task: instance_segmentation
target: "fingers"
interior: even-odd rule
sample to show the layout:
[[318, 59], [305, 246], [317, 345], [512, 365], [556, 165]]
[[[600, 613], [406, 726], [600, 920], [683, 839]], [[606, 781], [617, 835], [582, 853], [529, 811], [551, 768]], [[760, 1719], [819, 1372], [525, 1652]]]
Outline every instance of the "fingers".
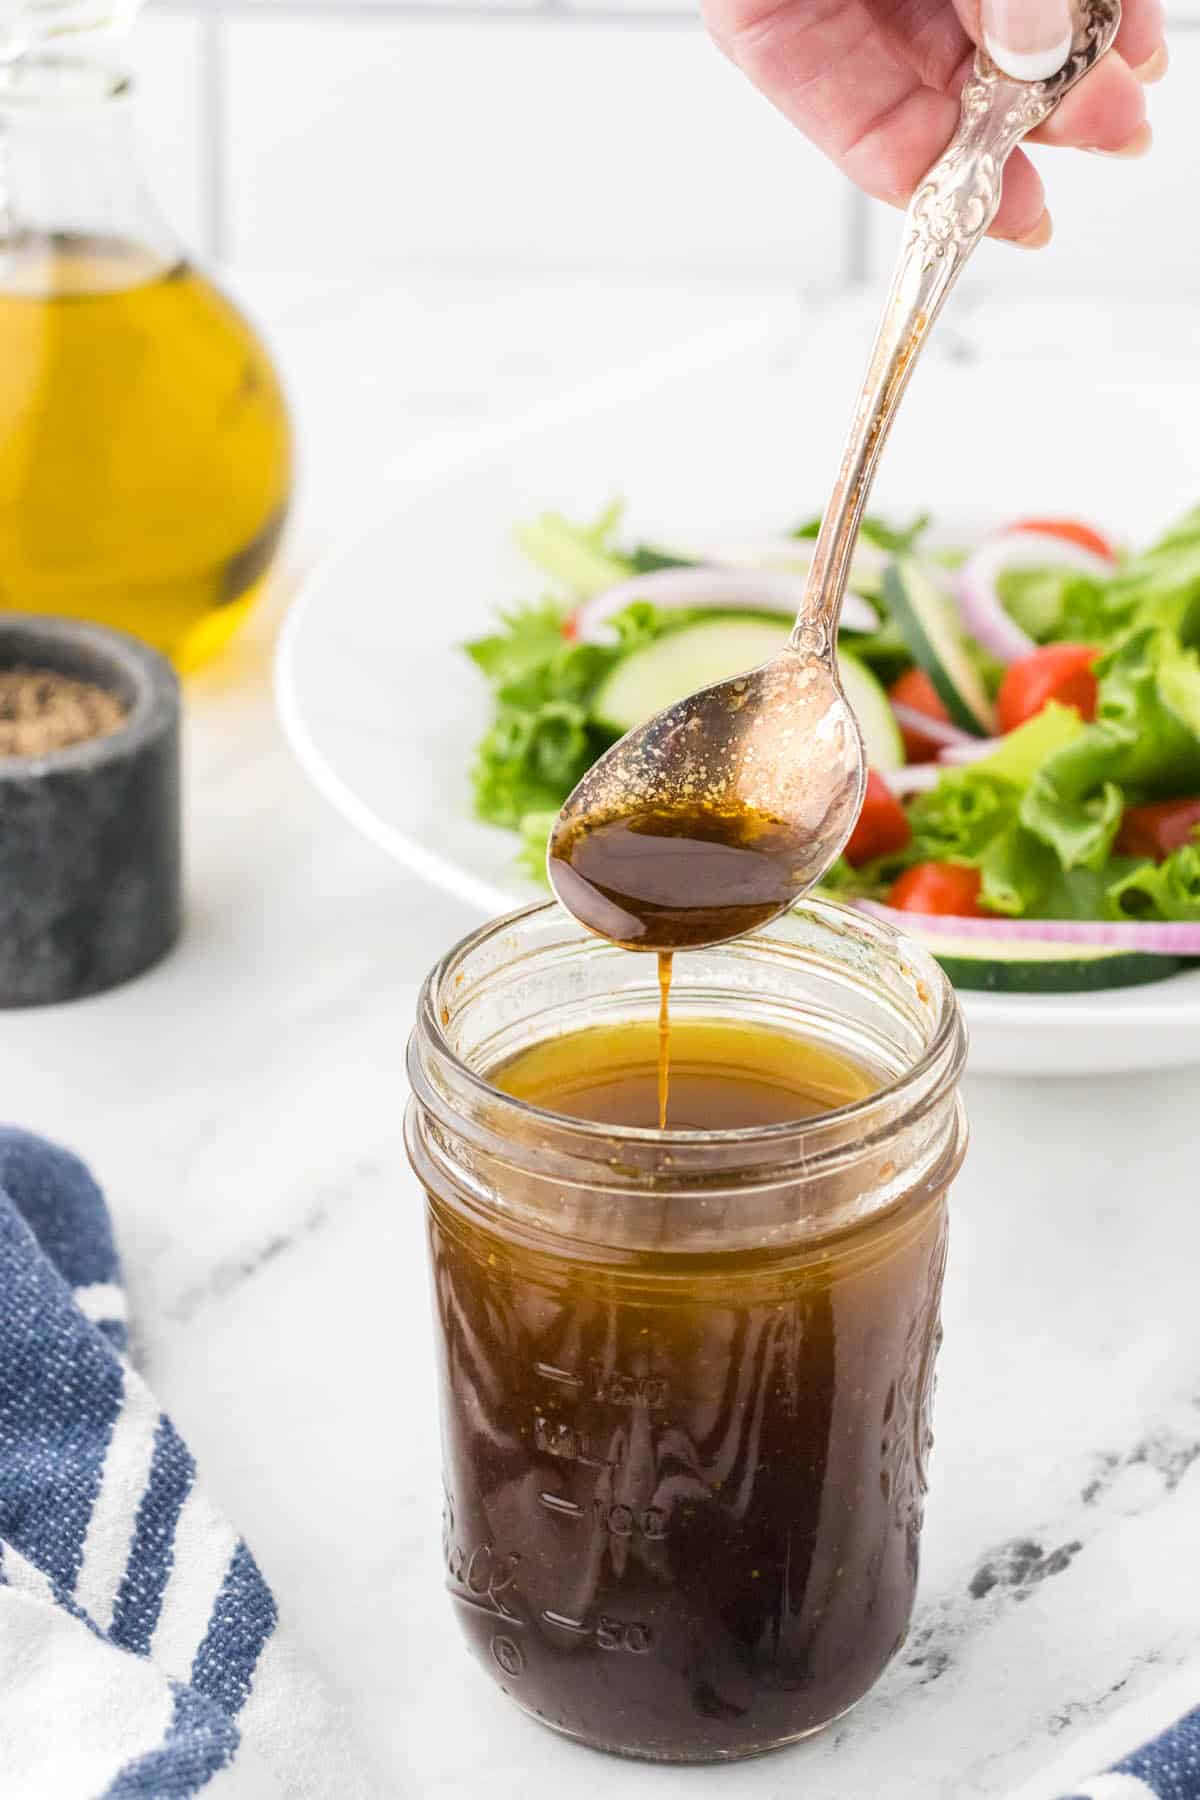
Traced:
[[[1153, 139], [1147, 119], [1144, 86], [1121, 53], [1114, 49], [1066, 96], [1049, 121], [1030, 136], [1032, 141], [1054, 146], [1083, 148], [1103, 154], [1134, 156], [1145, 153]], [[1050, 240], [1051, 228], [1040, 180], [1028, 160], [1018, 151], [1007, 165], [1001, 206], [990, 235], [1037, 248]], [[1158, 0], [1127, 0], [1127, 8], [1149, 32], [1162, 27]], [[1147, 37], [1133, 35], [1134, 52], [1145, 47]]]
[[[1165, 18], [1162, 0], [1124, 0], [1122, 16], [1115, 47], [1129, 67], [1143, 80], [1158, 80], [1166, 73]], [[1149, 71], [1143, 73], [1149, 63]]]
[[[1146, 116], [1145, 86], [1166, 74], [1168, 59], [1164, 36], [1165, 23], [1162, 0], [1126, 0], [1116, 45], [1078, 86], [1067, 95], [1048, 122], [1029, 136], [1031, 141], [1059, 147], [1075, 147], [1110, 155], [1139, 156], [1149, 149], [1153, 138]], [[1038, 196], [1025, 173], [1015, 174], [1017, 160], [1014, 156], [1006, 174], [1004, 200], [991, 234], [1013, 240], [1049, 240], [1049, 221], [1033, 222], [1028, 216]], [[978, 41], [986, 24], [1004, 23], [1019, 38], [1029, 25], [1020, 0], [953, 0], [964, 29]]]
[[[902, 207], [950, 139], [958, 121], [957, 93], [972, 59], [950, 11], [939, 12], [932, 0], [905, 0], [906, 31], [898, 37], [888, 14], [862, 0], [702, 0], [706, 21], [717, 43], [771, 101], [869, 195]], [[1081, 147], [1101, 153], [1136, 156], [1150, 145], [1143, 85], [1165, 69], [1162, 0], [1126, 0], [1119, 50], [1113, 49], [1066, 98], [1035, 137], [1045, 144]], [[1061, 0], [954, 0], [954, 9], [966, 31], [977, 38], [983, 22], [1012, 40], [1010, 51], [1028, 58], [1049, 54], [1041, 41], [1062, 10]], [[1033, 247], [1049, 241], [1051, 227], [1040, 178], [1028, 158], [1018, 151], [1009, 160], [992, 236]]]
[[[1166, 71], [1165, 20], [1163, 0], [1124, 0], [1122, 17], [1114, 48], [1143, 81], [1159, 80]], [[996, 5], [996, 0], [954, 0], [954, 6], [963, 26], [974, 42], [981, 42], [984, 34], [981, 14], [986, 4]]]
[[705, 21], [718, 44], [776, 107], [868, 191], [881, 198], [901, 200], [949, 139], [959, 112], [956, 100], [924, 87], [913, 69], [898, 61], [876, 31], [863, 29], [858, 9], [851, 4], [828, 10], [801, 0], [705, 0]]
[[990, 236], [1030, 248], [1039, 248], [1049, 242], [1051, 234], [1050, 218], [1046, 209], [1044, 188], [1039, 175], [1029, 158], [1018, 150], [1013, 153], [1005, 167], [1001, 203], [989, 232]]
[[1120, 153], [1146, 135], [1146, 102], [1144, 89], [1122, 56], [1114, 51], [1105, 56], [1081, 83], [1067, 94], [1050, 119], [1031, 136], [1031, 140], [1060, 147], [1074, 147]]
[[1002, 71], [1021, 80], [1034, 81], [1048, 78], [1061, 68], [1069, 55], [1074, 33], [1074, 18], [1070, 0], [981, 0], [982, 40], [992, 59]]
[[[847, 174], [870, 195], [903, 209], [934, 159], [948, 141], [957, 119], [957, 103], [920, 89], [875, 129], [837, 158]], [[1051, 230], [1041, 178], [1029, 158], [1019, 149], [1012, 154], [1005, 169], [1001, 203], [988, 235], [1033, 249], [1049, 242]]]

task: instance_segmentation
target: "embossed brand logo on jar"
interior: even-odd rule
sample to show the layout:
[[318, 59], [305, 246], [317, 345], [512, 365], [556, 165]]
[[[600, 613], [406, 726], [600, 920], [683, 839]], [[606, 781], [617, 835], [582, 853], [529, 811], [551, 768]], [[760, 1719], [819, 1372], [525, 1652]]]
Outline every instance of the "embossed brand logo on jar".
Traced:
[[489, 1541], [468, 1548], [456, 1541], [453, 1499], [447, 1493], [443, 1511], [443, 1550], [448, 1579], [447, 1586], [455, 1598], [518, 1624], [524, 1623], [520, 1613], [513, 1608], [518, 1596], [516, 1586], [520, 1557], [517, 1552], [501, 1553]]

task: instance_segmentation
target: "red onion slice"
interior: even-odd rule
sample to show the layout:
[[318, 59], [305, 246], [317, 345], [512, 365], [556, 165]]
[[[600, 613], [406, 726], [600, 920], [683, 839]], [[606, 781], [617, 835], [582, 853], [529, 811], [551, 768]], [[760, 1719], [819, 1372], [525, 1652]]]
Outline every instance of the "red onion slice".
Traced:
[[854, 903], [862, 910], [890, 924], [902, 932], [939, 938], [971, 938], [980, 940], [1042, 942], [1128, 950], [1153, 955], [1200, 956], [1200, 922], [1168, 922], [1024, 919], [917, 914], [866, 899]]
[[926, 791], [936, 785], [945, 771], [936, 763], [919, 763], [902, 766], [898, 769], [885, 772], [883, 777], [896, 796], [904, 797], [912, 793]]
[[[665, 611], [709, 607], [726, 611], [775, 612], [791, 617], [799, 612], [806, 589], [805, 577], [779, 570], [754, 570], [709, 566], [664, 569], [634, 576], [582, 603], [572, 616], [575, 641], [609, 645], [617, 640], [610, 621], [632, 602], [644, 600]], [[872, 632], [879, 626], [875, 609], [861, 596], [847, 592], [840, 623], [851, 631]]]
[[958, 767], [967, 766], [985, 758], [1000, 748], [1004, 741], [1002, 737], [1001, 738], [969, 739], [965, 742], [948, 745], [939, 752], [939, 763], [945, 766]]
[[966, 630], [986, 649], [1007, 664], [1032, 652], [1039, 646], [1007, 613], [998, 593], [998, 577], [1008, 569], [1038, 567], [1067, 567], [1091, 576], [1112, 577], [1114, 563], [1080, 546], [1039, 532], [1015, 530], [989, 539], [974, 551], [958, 573], [957, 592], [960, 615]]
[[892, 709], [899, 725], [918, 733], [943, 746], [966, 748], [975, 746], [981, 741], [967, 732], [949, 722], [933, 718], [918, 709], [900, 702], [892, 701]]

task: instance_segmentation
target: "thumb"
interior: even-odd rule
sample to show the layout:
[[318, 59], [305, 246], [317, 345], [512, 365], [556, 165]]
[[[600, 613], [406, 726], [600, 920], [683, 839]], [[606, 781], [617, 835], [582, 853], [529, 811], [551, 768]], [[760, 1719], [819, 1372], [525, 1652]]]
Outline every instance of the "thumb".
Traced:
[[1007, 74], [1022, 80], [1041, 80], [1055, 73], [1066, 59], [1072, 43], [1073, 23], [1070, 0], [954, 0], [955, 8], [965, 29], [975, 42], [982, 42], [995, 63]]

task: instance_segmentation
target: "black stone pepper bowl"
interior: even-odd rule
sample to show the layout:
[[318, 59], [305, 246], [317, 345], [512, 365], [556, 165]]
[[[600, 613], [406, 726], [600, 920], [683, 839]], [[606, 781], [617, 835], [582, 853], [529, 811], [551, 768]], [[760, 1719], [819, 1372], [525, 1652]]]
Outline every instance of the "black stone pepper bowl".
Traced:
[[0, 756], [0, 1007], [13, 1008], [70, 1000], [112, 988], [149, 968], [171, 948], [181, 927], [180, 684], [166, 659], [129, 635], [81, 621], [0, 611], [0, 668], [37, 667], [105, 688], [128, 709], [118, 731], [39, 756]]

